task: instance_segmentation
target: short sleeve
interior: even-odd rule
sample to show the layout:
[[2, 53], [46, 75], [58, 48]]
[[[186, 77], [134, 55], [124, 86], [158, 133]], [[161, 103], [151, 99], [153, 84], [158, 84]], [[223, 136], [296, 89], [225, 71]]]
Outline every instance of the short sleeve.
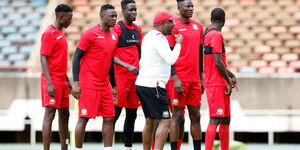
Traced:
[[41, 40], [41, 46], [40, 53], [41, 55], [50, 56], [52, 52], [53, 48], [55, 44], [55, 42], [54, 38], [51, 33], [52, 32], [46, 32], [42, 35]]
[[82, 33], [81, 37], [78, 43], [77, 48], [82, 49], [80, 50], [86, 51], [89, 47], [91, 44], [91, 35], [92, 37], [91, 32], [90, 34], [87, 30], [86, 32]]
[[139, 40], [138, 45], [141, 45], [142, 44], [143, 36], [142, 30], [141, 27], [137, 26], [139, 34]]
[[212, 44], [211, 42], [212, 52], [215, 53], [222, 53], [222, 48], [223, 38], [221, 33], [219, 32], [215, 32], [213, 36], [212, 37]]
[[199, 25], [200, 35], [199, 34], [200, 38], [200, 44], [203, 44], [203, 27], [200, 23]]

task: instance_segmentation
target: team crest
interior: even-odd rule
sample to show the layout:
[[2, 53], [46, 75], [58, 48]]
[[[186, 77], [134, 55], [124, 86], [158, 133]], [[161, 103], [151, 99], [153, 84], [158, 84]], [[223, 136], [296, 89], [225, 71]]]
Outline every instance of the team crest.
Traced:
[[116, 38], [114, 34], [112, 34], [112, 40], [116, 40]]
[[197, 25], [195, 24], [192, 25], [192, 26], [194, 30], [198, 30], [199, 29]]
[[52, 98], [51, 98], [49, 102], [49, 104], [54, 105], [56, 104], [56, 100]]
[[218, 108], [216, 113], [219, 115], [223, 115], [224, 114], [223, 109], [219, 108], [219, 110]]
[[163, 118], [169, 118], [170, 116], [170, 115], [169, 111], [164, 111], [162, 115]]
[[178, 99], [173, 99], [172, 105], [173, 104], [174, 105], [178, 105], [179, 102]]
[[87, 115], [87, 110], [86, 109], [82, 109], [81, 111], [81, 115]]

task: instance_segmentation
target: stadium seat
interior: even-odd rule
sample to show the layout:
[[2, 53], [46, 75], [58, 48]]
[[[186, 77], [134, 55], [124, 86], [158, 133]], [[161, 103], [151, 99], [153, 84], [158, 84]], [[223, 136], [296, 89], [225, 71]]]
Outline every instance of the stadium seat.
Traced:
[[13, 34], [8, 34], [7, 37], [7, 39], [13, 41], [22, 40], [23, 39], [22, 34], [16, 33], [11, 33]]
[[0, 54], [0, 61], [4, 60], [5, 56], [2, 54]]
[[33, 12], [33, 11], [32, 7], [19, 7], [17, 10], [18, 13], [29, 13]]
[[15, 63], [12, 65], [19, 67], [26, 67], [27, 66], [27, 62], [29, 61], [26, 60], [18, 60], [13, 62]]
[[17, 51], [17, 47], [13, 46], [6, 46], [8, 47], [4, 47], [1, 49], [1, 53], [4, 54], [16, 53]]
[[21, 53], [14, 53], [16, 54], [12, 54], [8, 55], [8, 60], [13, 61], [20, 60], [24, 60], [25, 59], [25, 55]]
[[4, 6], [9, 4], [9, 0], [1, 0], [0, 2], [0, 6]]
[[37, 20], [31, 20], [31, 25], [39, 27], [42, 23], [43, 22], [39, 19], [35, 19]]
[[25, 15], [26, 19], [31, 19], [29, 20], [34, 19], [40, 19], [41, 18], [41, 14], [39, 13], [28, 13], [27, 15], [26, 13], [26, 17]]
[[32, 41], [36, 39], [37, 38], [38, 38], [36, 33], [28, 33], [27, 35], [26, 33], [25, 39], [31, 41], [32, 39]]
[[256, 73], [257, 71], [257, 69], [253, 67], [240, 67], [239, 72], [242, 73]]
[[0, 9], [2, 13], [14, 13], [14, 11], [15, 11], [13, 7], [1, 7], [1, 9]]
[[13, 20], [13, 23], [12, 24], [16, 26], [24, 26], [28, 25], [29, 21], [28, 19], [16, 19], [18, 20]]
[[11, 65], [10, 61], [6, 60], [0, 60], [0, 67], [10, 66]]
[[21, 46], [19, 52], [22, 53], [30, 53], [32, 50], [32, 46], [23, 46], [22, 48]]
[[13, 33], [17, 32], [17, 28], [12, 26], [5, 26], [7, 27], [2, 27], [1, 30], [2, 33]]
[[39, 6], [41, 7], [37, 7], [35, 10], [35, 12], [42, 13], [43, 13], [43, 14], [47, 12], [47, 7], [45, 6]]
[[6, 19], [0, 19], [0, 26], [8, 26], [10, 24], [10, 20]]
[[46, 0], [31, 0], [30, 3], [30, 5], [34, 6], [38, 6], [45, 5], [46, 4]]
[[22, 18], [22, 14], [16, 13], [9, 13], [11, 14], [7, 14], [7, 18], [11, 20], [15, 20], [20, 19]]
[[31, 33], [36, 31], [36, 28], [33, 26], [23, 26], [25, 27], [21, 27], [19, 32], [22, 33]]
[[26, 0], [13, 0], [11, 3], [11, 5], [18, 6], [23, 6], [27, 4]]

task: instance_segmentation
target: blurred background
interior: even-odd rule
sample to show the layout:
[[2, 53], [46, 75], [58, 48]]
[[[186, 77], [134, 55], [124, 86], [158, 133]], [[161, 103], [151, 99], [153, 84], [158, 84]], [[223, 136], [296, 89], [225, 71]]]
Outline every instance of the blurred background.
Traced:
[[[239, 86], [239, 92], [233, 92], [232, 99], [232, 116], [231, 139], [248, 144], [259, 143], [271, 145], [276, 144], [295, 144], [300, 143], [300, 91], [300, 62], [299, 58], [300, 52], [300, 0], [193, 0], [194, 8], [193, 19], [202, 23], [205, 29], [210, 25], [210, 13], [213, 8], [220, 7], [226, 11], [226, 23], [222, 31], [225, 41], [227, 53], [227, 60], [231, 71], [237, 74]], [[32, 143], [41, 142], [41, 129], [44, 110], [41, 106], [39, 80], [41, 69], [39, 60], [40, 42], [41, 35], [47, 26], [53, 23], [55, 19], [54, 10], [58, 4], [63, 3], [70, 5], [74, 10], [72, 24], [65, 30], [69, 47], [69, 74], [71, 78], [71, 60], [81, 33], [90, 27], [100, 22], [99, 11], [102, 4], [110, 3], [115, 6], [118, 13], [118, 18], [122, 19], [120, 0], [0, 0], [0, 107], [0, 148], [2, 143]], [[147, 33], [152, 27], [152, 18], [157, 11], [169, 11], [178, 15], [176, 0], [136, 0], [138, 12], [136, 23], [142, 27], [143, 33]], [[99, 118], [88, 123], [86, 138], [86, 142], [97, 142], [102, 139], [100, 133], [102, 120]], [[203, 95], [201, 126], [204, 134], [209, 119], [207, 108], [206, 96]], [[143, 128], [144, 120], [143, 114], [140, 108], [136, 126], [135, 142], [141, 142], [141, 132]], [[70, 131], [74, 129], [77, 119], [77, 115], [74, 109], [74, 99], [70, 97], [71, 103]], [[115, 141], [121, 143], [124, 118], [121, 117], [117, 123]], [[57, 117], [53, 124], [53, 142], [59, 142], [57, 122]], [[186, 119], [185, 143], [189, 143], [189, 120]], [[300, 145], [294, 145], [287, 149], [300, 149]]]

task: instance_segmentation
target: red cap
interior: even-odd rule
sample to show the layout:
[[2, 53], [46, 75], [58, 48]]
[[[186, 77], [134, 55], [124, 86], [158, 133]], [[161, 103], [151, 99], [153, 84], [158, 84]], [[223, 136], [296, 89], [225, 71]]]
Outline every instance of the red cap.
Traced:
[[156, 13], [153, 20], [153, 24], [156, 24], [166, 20], [172, 20], [173, 21], [174, 20], [174, 16], [170, 13], [166, 11], [164, 11]]

